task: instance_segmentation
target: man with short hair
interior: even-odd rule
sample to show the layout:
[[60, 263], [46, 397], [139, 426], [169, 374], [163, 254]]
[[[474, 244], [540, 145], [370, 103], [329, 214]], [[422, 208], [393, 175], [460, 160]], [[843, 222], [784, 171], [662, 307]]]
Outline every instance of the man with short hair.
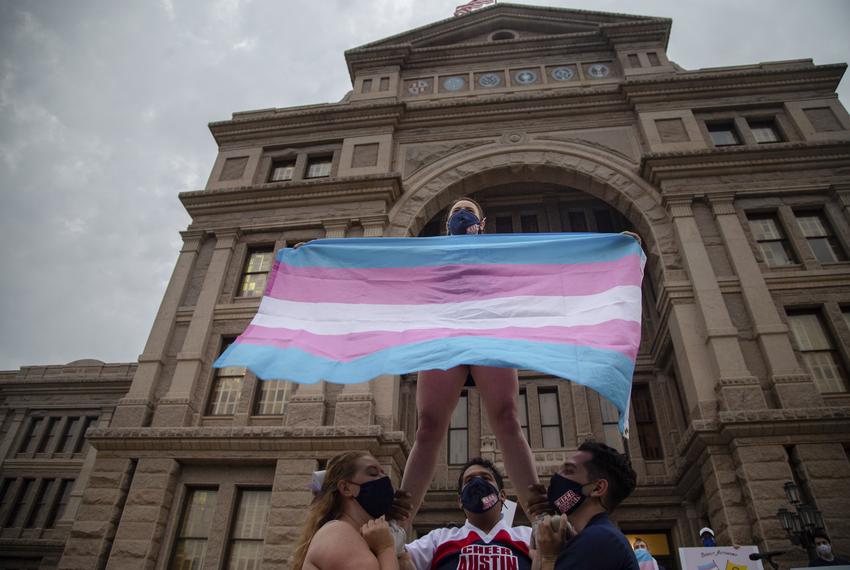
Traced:
[[629, 541], [609, 519], [609, 515], [636, 487], [636, 475], [625, 455], [602, 443], [587, 441], [579, 446], [578, 451], [564, 462], [559, 471], [552, 476], [547, 496], [549, 503], [560, 516], [553, 520], [547, 516], [536, 526], [537, 550], [543, 570], [639, 570], [638, 562]]
[[493, 463], [481, 458], [472, 458], [464, 465], [458, 480], [458, 505], [465, 512], [467, 519], [464, 525], [458, 528], [438, 528], [407, 545], [407, 553], [399, 559], [401, 569], [431, 570], [469, 570], [492, 569], [530, 570], [532, 557], [529, 547], [531, 528], [526, 526], [510, 527], [504, 520], [502, 509], [506, 496], [503, 486], [503, 477]]
[[850, 561], [839, 558], [832, 552], [831, 540], [825, 532], [817, 530], [814, 534], [814, 541], [816, 554], [816, 558], [809, 560], [809, 566], [814, 567], [822, 567], [850, 565]]

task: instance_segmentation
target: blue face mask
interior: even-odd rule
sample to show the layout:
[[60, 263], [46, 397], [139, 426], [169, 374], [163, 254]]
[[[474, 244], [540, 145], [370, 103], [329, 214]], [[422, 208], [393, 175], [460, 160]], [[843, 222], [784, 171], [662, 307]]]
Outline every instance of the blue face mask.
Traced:
[[702, 539], [703, 546], [708, 547], [714, 547], [716, 546], [716, 542], [714, 538], [710, 536], [707, 536]]
[[500, 500], [498, 489], [491, 483], [480, 477], [475, 477], [468, 482], [461, 490], [461, 502], [465, 510], [474, 513], [482, 513], [488, 511], [498, 504]]
[[[452, 214], [448, 221], [448, 230], [450, 235], [466, 235], [470, 227], [480, 224], [479, 218], [471, 212], [466, 210], [459, 210]], [[478, 233], [477, 231], [473, 233]]]
[[648, 550], [644, 548], [636, 548], [635, 553], [636, 557], [639, 563], [644, 562], [648, 562], [652, 560], [652, 557]]

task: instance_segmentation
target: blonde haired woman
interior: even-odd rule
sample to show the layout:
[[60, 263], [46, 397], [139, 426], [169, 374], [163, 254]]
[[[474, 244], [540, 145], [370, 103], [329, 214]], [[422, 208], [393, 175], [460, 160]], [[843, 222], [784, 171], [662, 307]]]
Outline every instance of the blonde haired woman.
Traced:
[[364, 452], [346, 452], [329, 460], [324, 480], [311, 505], [297, 545], [291, 570], [395, 570], [399, 568], [394, 541], [384, 517], [392, 504], [394, 492], [388, 477], [374, 457]]

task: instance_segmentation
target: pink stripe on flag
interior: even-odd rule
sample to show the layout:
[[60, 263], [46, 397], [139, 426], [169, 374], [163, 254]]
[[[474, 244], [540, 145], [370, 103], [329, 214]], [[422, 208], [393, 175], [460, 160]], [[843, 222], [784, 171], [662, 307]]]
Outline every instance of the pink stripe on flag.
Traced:
[[642, 276], [639, 263], [631, 255], [614, 261], [579, 264], [541, 264], [453, 265], [404, 268], [335, 268], [295, 267], [281, 264], [275, 268], [283, 279], [276, 279], [273, 275], [271, 286], [267, 288], [266, 295], [278, 299], [290, 301], [365, 304], [424, 304], [469, 301], [517, 296], [574, 296], [600, 293], [618, 285], [641, 286]]
[[438, 339], [454, 337], [480, 337], [574, 345], [615, 351], [623, 354], [632, 360], [636, 358], [637, 347], [632, 345], [632, 341], [640, 335], [640, 324], [632, 321], [612, 320], [596, 325], [585, 325], [570, 327], [547, 326], [541, 327], [507, 327], [498, 329], [472, 330], [441, 328], [407, 330], [403, 332], [379, 331], [338, 335], [319, 335], [300, 330], [273, 328], [250, 325], [238, 339], [237, 343], [284, 348], [297, 348], [312, 354], [343, 362], [352, 360], [380, 350]]

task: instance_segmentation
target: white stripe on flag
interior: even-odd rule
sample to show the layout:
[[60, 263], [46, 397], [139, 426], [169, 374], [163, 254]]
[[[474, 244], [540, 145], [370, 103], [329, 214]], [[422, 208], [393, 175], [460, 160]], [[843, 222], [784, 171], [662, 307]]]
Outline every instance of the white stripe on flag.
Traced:
[[348, 304], [338, 303], [308, 303], [263, 297], [258, 313], [252, 321], [253, 325], [274, 328], [300, 329], [316, 334], [342, 334], [375, 331], [397, 331], [438, 328], [448, 328], [468, 330], [482, 330], [512, 327], [574, 326], [599, 324], [614, 319], [641, 322], [641, 288], [634, 286], [617, 286], [599, 294], [573, 297], [549, 296], [507, 297], [483, 300], [441, 304], [415, 305]]

